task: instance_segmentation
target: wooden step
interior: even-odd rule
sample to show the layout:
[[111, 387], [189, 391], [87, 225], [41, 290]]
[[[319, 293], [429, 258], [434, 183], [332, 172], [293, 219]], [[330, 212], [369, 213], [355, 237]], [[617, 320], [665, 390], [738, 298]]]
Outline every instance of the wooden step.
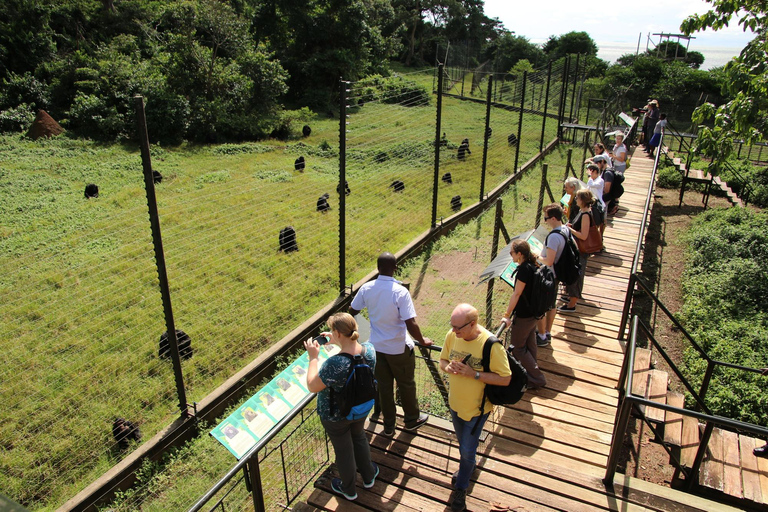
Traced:
[[[683, 422], [682, 415], [675, 412], [667, 411], [665, 414], [664, 440], [669, 446], [680, 447], [682, 442], [682, 426]], [[667, 404], [680, 408], [684, 408], [684, 395], [668, 389], [667, 394]]]
[[697, 419], [689, 416], [683, 416], [682, 421], [682, 440], [680, 454], [680, 461], [682, 465], [689, 468], [692, 467], [699, 444], [700, 437], [699, 424]]
[[651, 353], [649, 349], [637, 348], [635, 354], [633, 376], [632, 393], [635, 395], [646, 397], [649, 384], [649, 373], [651, 357]]
[[[747, 436], [739, 435], [739, 449], [741, 457], [742, 494], [745, 499], [760, 503], [765, 502], [768, 497], [761, 487], [761, 478], [758, 460], [753, 453], [753, 449], [757, 446], [761, 446], [764, 441], [757, 441], [753, 438]], [[764, 472], [763, 479], [768, 480], [768, 472]]]
[[723, 439], [722, 430], [718, 428], [714, 428], [708, 444], [706, 453], [699, 474], [699, 483], [703, 486], [723, 492], [724, 484], [724, 468]]
[[726, 430], [722, 431], [723, 445], [723, 491], [730, 496], [738, 498], [742, 498], [743, 494], [742, 487], [741, 469], [739, 445], [739, 435], [734, 432]]
[[[666, 398], [668, 383], [668, 374], [664, 371], [654, 369], [649, 371], [649, 385], [646, 394], [646, 398], [657, 403], [666, 403]], [[645, 413], [647, 419], [652, 422], [659, 424], [663, 423], [665, 418], [665, 411], [661, 409], [652, 407], [647, 407]]]

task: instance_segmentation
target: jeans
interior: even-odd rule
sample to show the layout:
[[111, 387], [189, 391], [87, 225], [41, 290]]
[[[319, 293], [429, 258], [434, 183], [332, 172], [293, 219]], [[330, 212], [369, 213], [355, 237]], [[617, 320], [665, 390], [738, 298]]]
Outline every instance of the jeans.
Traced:
[[460, 463], [455, 485], [456, 489], [466, 490], [469, 486], [470, 478], [475, 468], [476, 462], [476, 454], [482, 429], [490, 413], [474, 417], [468, 421], [459, 418], [455, 411], [451, 410], [451, 415], [454, 428], [458, 440], [460, 456]]
[[356, 494], [355, 485], [355, 475], [357, 469], [361, 473], [364, 482], [369, 482], [373, 479], [375, 471], [370, 455], [370, 445], [364, 429], [365, 418], [356, 420], [327, 421], [321, 419], [322, 424], [333, 446], [336, 457], [336, 464], [342, 483], [342, 487], [345, 493], [352, 495]]

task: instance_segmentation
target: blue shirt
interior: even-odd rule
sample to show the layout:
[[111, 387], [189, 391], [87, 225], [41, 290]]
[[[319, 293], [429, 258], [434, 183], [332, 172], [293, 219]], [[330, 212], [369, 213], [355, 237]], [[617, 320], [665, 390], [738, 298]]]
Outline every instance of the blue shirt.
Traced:
[[[321, 419], [328, 421], [340, 421], [344, 419], [340, 414], [337, 407], [332, 407], [331, 400], [331, 388], [337, 393], [341, 392], [348, 377], [352, 361], [346, 357], [337, 354], [329, 358], [322, 366], [319, 371], [319, 377], [326, 387], [318, 393], [317, 404], [317, 412]], [[361, 344], [363, 348], [362, 355], [367, 364], [374, 370], [376, 361], [376, 351], [370, 343], [366, 342]]]

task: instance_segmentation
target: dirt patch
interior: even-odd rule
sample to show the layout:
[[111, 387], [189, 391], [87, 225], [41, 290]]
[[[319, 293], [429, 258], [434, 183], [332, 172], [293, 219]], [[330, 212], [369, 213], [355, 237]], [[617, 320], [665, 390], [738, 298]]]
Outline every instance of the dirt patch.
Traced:
[[[661, 302], [674, 314], [680, 311], [683, 301], [681, 285], [688, 252], [684, 238], [694, 218], [704, 211], [701, 194], [696, 192], [686, 192], [682, 206], [679, 206], [679, 190], [657, 189], [654, 198], [654, 205], [646, 239], [641, 273], [646, 282], [656, 291]], [[624, 473], [657, 484], [670, 486], [675, 468], [669, 463], [669, 456], [661, 444], [654, 441], [655, 435], [643, 421], [633, 419], [630, 423], [629, 434], [625, 440], [619, 470]], [[656, 338], [676, 364], [682, 361], [683, 353], [688, 344], [676, 326], [648, 298], [636, 298], [636, 310], [654, 331]], [[684, 387], [654, 349], [651, 367], [669, 372], [669, 389], [682, 392]], [[709, 197], [709, 207], [730, 207], [729, 203], [723, 198]]]
[[62, 126], [51, 117], [48, 113], [43, 110], [38, 110], [36, 117], [29, 129], [26, 135], [34, 140], [36, 140], [42, 137], [48, 138], [60, 135], [65, 131]]

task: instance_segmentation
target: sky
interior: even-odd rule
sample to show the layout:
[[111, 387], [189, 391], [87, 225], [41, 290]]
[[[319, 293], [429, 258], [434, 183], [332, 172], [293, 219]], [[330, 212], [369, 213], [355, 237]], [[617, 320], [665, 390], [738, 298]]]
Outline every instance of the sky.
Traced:
[[[484, 14], [493, 18], [498, 17], [507, 29], [527, 38], [534, 43], [542, 43], [551, 35], [559, 35], [572, 31], [586, 31], [601, 48], [613, 47], [613, 52], [600, 51], [598, 57], [611, 61], [631, 49], [634, 53], [640, 37], [640, 51], [645, 51], [648, 35], [661, 32], [680, 34], [680, 23], [690, 14], [702, 14], [711, 9], [711, 5], [703, 0], [648, 0], [644, 2], [610, 2], [594, 0], [548, 0], [542, 3], [517, 0], [485, 0]], [[705, 62], [705, 68], [725, 63], [719, 61], [735, 55], [754, 37], [750, 31], [745, 33], [734, 18], [728, 28], [715, 32], [710, 30], [694, 34], [689, 46], [690, 50], [698, 51], [718, 62]], [[658, 36], [652, 38], [658, 44]]]

